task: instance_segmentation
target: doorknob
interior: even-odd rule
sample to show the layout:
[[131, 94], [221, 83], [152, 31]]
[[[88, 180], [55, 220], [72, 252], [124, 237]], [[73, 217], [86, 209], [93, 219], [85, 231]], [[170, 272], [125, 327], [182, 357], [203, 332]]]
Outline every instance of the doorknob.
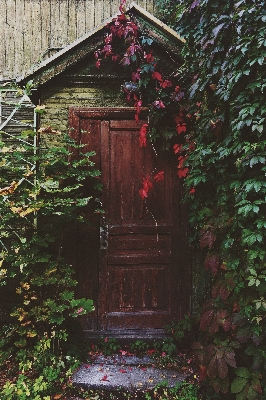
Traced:
[[108, 248], [108, 225], [105, 217], [103, 217], [101, 218], [100, 233], [100, 249], [102, 249], [104, 250]]

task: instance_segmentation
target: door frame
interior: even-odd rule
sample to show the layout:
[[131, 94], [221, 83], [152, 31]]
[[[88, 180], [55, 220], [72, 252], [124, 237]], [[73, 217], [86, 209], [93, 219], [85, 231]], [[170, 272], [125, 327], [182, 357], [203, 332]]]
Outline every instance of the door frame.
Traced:
[[[81, 141], [81, 132], [79, 128], [79, 122], [81, 118], [87, 118], [101, 121], [102, 129], [102, 134], [99, 143], [95, 143], [93, 150], [100, 152], [108, 151], [109, 147], [109, 134], [106, 121], [112, 119], [117, 120], [130, 119], [134, 120], [136, 110], [132, 107], [69, 107], [69, 135], [79, 144]], [[180, 222], [180, 226], [178, 230], [178, 241], [182, 241], [182, 245], [185, 250], [183, 256], [182, 264], [187, 266], [180, 272], [180, 284], [177, 290], [177, 298], [182, 299], [182, 304], [177, 311], [179, 318], [190, 311], [191, 303], [191, 265], [188, 252], [188, 245], [187, 240], [188, 232], [186, 206], [180, 204], [176, 213], [181, 217]], [[104, 306], [99, 298], [99, 286], [98, 291], [96, 310], [97, 327], [92, 328], [101, 331], [105, 330], [104, 314], [103, 310]], [[101, 250], [99, 245], [99, 263], [98, 267], [99, 277], [99, 282], [103, 281], [101, 278], [107, 262], [107, 251]], [[140, 121], [148, 117], [148, 108], [142, 108], [139, 117]], [[102, 159], [100, 164], [107, 163], [102, 169], [105, 171], [109, 171], [108, 167], [109, 157], [106, 160]], [[106, 197], [108, 190], [108, 186], [102, 194], [103, 204], [106, 204]], [[78, 148], [73, 150], [74, 157], [78, 157]], [[100, 217], [99, 236], [100, 234], [100, 227], [102, 224], [102, 217]], [[100, 320], [101, 314], [103, 318]]]

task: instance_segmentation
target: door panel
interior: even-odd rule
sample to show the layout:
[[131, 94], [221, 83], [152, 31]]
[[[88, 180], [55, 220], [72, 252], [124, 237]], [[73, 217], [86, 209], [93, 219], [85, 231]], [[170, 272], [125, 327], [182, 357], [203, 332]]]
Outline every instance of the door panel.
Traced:
[[[190, 296], [190, 270], [188, 260], [187, 243], [186, 210], [180, 203], [182, 188], [176, 174], [175, 160], [170, 152], [164, 152], [150, 143], [141, 148], [139, 142], [139, 129], [146, 120], [135, 122], [133, 109], [79, 109], [71, 108], [70, 113], [70, 130], [78, 143], [86, 144], [83, 151], [96, 150], [95, 163], [100, 168], [103, 187], [101, 198], [105, 214], [100, 223], [106, 238], [98, 245], [99, 257], [99, 265], [90, 265], [90, 257], [81, 261], [83, 274], [87, 267], [87, 275], [93, 270], [88, 296], [92, 294], [97, 307], [95, 315], [97, 328], [101, 330], [116, 329], [160, 329], [174, 318], [178, 319], [189, 310]], [[164, 170], [165, 180], [158, 182], [154, 182], [147, 199], [142, 200], [139, 194], [143, 179], [147, 176], [151, 178], [160, 170]], [[91, 235], [99, 235], [100, 228], [96, 225], [91, 230]], [[90, 247], [92, 237], [87, 235], [87, 248]], [[98, 268], [99, 281], [94, 280], [96, 268]], [[94, 237], [92, 253], [96, 252], [95, 244], [97, 240]], [[97, 286], [97, 297], [94, 291]]]

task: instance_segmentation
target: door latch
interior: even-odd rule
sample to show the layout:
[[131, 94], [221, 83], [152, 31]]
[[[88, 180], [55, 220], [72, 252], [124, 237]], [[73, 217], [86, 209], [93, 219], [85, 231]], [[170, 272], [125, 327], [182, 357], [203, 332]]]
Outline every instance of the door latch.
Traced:
[[100, 249], [102, 249], [104, 250], [108, 248], [108, 225], [105, 217], [102, 217], [101, 221], [100, 232]]

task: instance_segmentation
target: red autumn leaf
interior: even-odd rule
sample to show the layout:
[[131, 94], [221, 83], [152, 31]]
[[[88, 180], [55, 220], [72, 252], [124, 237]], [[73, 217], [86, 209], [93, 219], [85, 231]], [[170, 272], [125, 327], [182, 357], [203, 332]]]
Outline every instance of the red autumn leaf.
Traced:
[[149, 176], [146, 176], [142, 181], [142, 187], [139, 191], [139, 193], [142, 199], [143, 201], [143, 199], [148, 197], [148, 193], [149, 191], [153, 186], [152, 182], [150, 180]]
[[128, 367], [128, 370], [131, 371], [132, 371], [132, 367]]
[[138, 121], [138, 117], [140, 113], [140, 109], [142, 104], [142, 100], [137, 97], [135, 93], [134, 95], [134, 99], [135, 101], [134, 106], [136, 110], [135, 116], [135, 120]]
[[183, 113], [181, 112], [180, 111], [178, 115], [174, 115], [174, 121], [176, 125], [182, 123], [183, 123]]
[[186, 176], [188, 172], [188, 168], [182, 168], [184, 169], [179, 169], [177, 173], [177, 174], [179, 178], [186, 177]]
[[112, 55], [111, 59], [112, 57], [112, 61], [116, 62], [116, 61], [120, 60], [121, 56], [117, 54], [118, 55]]
[[155, 71], [154, 71], [152, 75], [152, 78], [158, 80], [160, 82], [162, 82], [163, 81], [162, 76], [159, 72]]
[[229, 288], [227, 287], [224, 286], [226, 285], [222, 285], [220, 288], [219, 293], [220, 297], [224, 300], [226, 300], [230, 294], [231, 292]]
[[149, 54], [144, 54], [144, 57], [149, 65], [151, 63], [154, 61], [154, 57], [153, 57], [152, 53], [147, 53]]
[[183, 165], [186, 160], [188, 156], [179, 156], [178, 159], [178, 164], [177, 168], [179, 169], [183, 169]]
[[206, 366], [200, 365], [199, 368], [199, 378], [200, 382], [204, 381], [207, 377], [207, 371]]
[[178, 123], [180, 124], [177, 124], [176, 129], [177, 133], [180, 134], [183, 132], [186, 132], [187, 128], [186, 127], [186, 123], [181, 123], [183, 124]]
[[121, 61], [122, 65], [130, 65], [130, 57], [126, 54], [125, 54]]
[[158, 173], [154, 175], [154, 181], [157, 182], [164, 180], [164, 171], [159, 171]]
[[210, 229], [204, 230], [202, 234], [201, 232], [200, 244], [200, 248], [203, 249], [203, 248], [209, 246], [207, 247], [212, 248], [213, 244], [214, 243], [216, 239], [216, 234], [215, 236], [214, 230], [211, 226]]
[[140, 147], [146, 147], [146, 140], [147, 130], [148, 124], [143, 124], [141, 128], [140, 129], [139, 137]]
[[120, 2], [119, 11], [123, 14], [125, 13], [126, 9], [126, 0], [121, 0]]
[[214, 314], [214, 310], [213, 309], [205, 311], [201, 316], [200, 321], [200, 329], [204, 332], [206, 332], [213, 319]]
[[105, 374], [101, 380], [102, 381], [108, 381], [109, 382], [108, 378], [107, 380], [108, 376], [106, 375]]
[[119, 372], [122, 373], [127, 373], [127, 371], [123, 369], [120, 369]]
[[183, 145], [181, 144], [174, 144], [173, 149], [174, 149], [174, 153], [177, 154], [183, 150]]
[[132, 81], [135, 82], [139, 81], [140, 79], [139, 69], [138, 68], [137, 72], [133, 72], [132, 75]]
[[170, 80], [167, 80], [160, 82], [160, 86], [163, 88], [170, 87], [172, 86], [172, 82]]
[[230, 365], [230, 366], [235, 368], [236, 366], [235, 353], [231, 348], [228, 352], [227, 350], [225, 354], [224, 353], [224, 358], [228, 365]]
[[158, 109], [165, 108], [165, 107], [164, 103], [160, 100], [155, 100], [157, 101], [152, 102], [153, 107], [156, 109]]
[[207, 372], [208, 376], [212, 379], [215, 379], [217, 375], [218, 371], [217, 361], [216, 357], [213, 357], [210, 361], [210, 362], [207, 368]]
[[149, 176], [145, 176], [147, 177], [143, 178], [143, 188], [147, 193], [152, 187], [153, 189], [153, 185], [151, 181], [150, 180]]
[[228, 372], [228, 367], [224, 359], [223, 358], [219, 358], [218, 357], [217, 362], [218, 375], [223, 379], [227, 376]]
[[145, 367], [141, 367], [141, 370], [146, 371], [148, 369]]
[[108, 35], [109, 34], [107, 34], [104, 40], [106, 45], [107, 44], [108, 44], [112, 42], [112, 33]]
[[148, 197], [148, 193], [143, 189], [141, 189], [140, 188], [139, 193], [141, 197], [143, 201], [145, 197], [146, 199]]
[[257, 393], [262, 394], [262, 390], [261, 385], [259, 380], [255, 378], [255, 379], [252, 380], [252, 382], [251, 386]]
[[195, 149], [195, 142], [191, 142], [189, 145], [188, 150], [190, 151], [194, 151]]
[[206, 270], [211, 270], [214, 275], [216, 275], [218, 271], [219, 266], [220, 264], [219, 257], [218, 255], [213, 253], [214, 254], [208, 253], [206, 257], [204, 263], [204, 267], [205, 265]]
[[112, 54], [112, 46], [110, 44], [106, 44], [108, 45], [105, 45], [102, 51], [104, 54], [105, 52], [105, 58], [110, 55]]
[[191, 188], [189, 192], [189, 194], [194, 194], [196, 190], [195, 188]]
[[47, 127], [42, 127], [38, 129], [38, 132], [41, 133], [48, 133], [55, 134], [59, 134], [60, 132], [51, 128], [51, 126], [45, 126]]
[[57, 394], [53, 396], [53, 400], [58, 400], [62, 398], [63, 394]]

